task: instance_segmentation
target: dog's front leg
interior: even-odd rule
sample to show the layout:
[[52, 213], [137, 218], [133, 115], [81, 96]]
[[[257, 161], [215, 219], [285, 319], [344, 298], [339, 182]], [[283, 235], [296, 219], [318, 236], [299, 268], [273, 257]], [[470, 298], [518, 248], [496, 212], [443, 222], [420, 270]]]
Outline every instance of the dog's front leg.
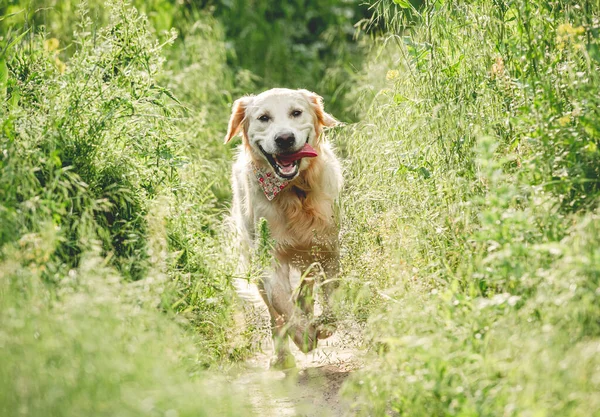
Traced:
[[335, 330], [337, 320], [333, 306], [333, 293], [339, 286], [339, 257], [336, 249], [332, 254], [321, 261], [321, 265], [324, 273], [321, 284], [323, 299], [323, 313], [316, 319], [318, 332], [317, 335], [318, 339], [325, 339], [331, 336]]
[[273, 273], [265, 277], [263, 283], [268, 305], [272, 307], [281, 317], [286, 324], [285, 327], [289, 335], [300, 350], [306, 353], [314, 349], [317, 345], [316, 328], [304, 314], [302, 310], [296, 303], [294, 299], [289, 276], [289, 267], [287, 263], [281, 263], [275, 267]]
[[269, 311], [271, 322], [271, 327], [274, 350], [274, 355], [271, 361], [271, 367], [278, 369], [286, 369], [295, 367], [295, 359], [289, 348], [286, 318], [285, 312], [292, 311], [291, 306], [287, 305], [285, 300], [289, 298], [288, 294], [291, 294], [291, 289], [289, 281], [289, 267], [278, 265], [272, 271], [267, 273], [258, 283], [259, 291]]
[[270, 362], [270, 367], [277, 369], [286, 369], [293, 368], [296, 366], [294, 357], [289, 347], [286, 323], [282, 316], [268, 303], [264, 288], [260, 288], [260, 292], [267, 305], [270, 317], [274, 354]]

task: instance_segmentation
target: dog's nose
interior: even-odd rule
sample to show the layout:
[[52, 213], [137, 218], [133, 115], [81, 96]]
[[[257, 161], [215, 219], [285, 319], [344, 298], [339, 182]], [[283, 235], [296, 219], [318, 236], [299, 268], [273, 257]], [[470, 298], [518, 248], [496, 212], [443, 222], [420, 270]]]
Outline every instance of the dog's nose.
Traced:
[[283, 150], [288, 149], [294, 145], [295, 141], [295, 137], [293, 133], [283, 133], [278, 135], [275, 139], [275, 141], [278, 147]]

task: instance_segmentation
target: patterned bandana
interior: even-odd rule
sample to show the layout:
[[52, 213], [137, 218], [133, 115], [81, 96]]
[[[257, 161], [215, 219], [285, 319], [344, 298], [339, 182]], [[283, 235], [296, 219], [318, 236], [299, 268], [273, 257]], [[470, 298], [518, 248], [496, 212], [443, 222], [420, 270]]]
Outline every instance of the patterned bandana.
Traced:
[[289, 181], [281, 179], [272, 172], [259, 168], [252, 162], [252, 167], [255, 175], [258, 181], [261, 186], [266, 197], [269, 201], [273, 200], [289, 183]]

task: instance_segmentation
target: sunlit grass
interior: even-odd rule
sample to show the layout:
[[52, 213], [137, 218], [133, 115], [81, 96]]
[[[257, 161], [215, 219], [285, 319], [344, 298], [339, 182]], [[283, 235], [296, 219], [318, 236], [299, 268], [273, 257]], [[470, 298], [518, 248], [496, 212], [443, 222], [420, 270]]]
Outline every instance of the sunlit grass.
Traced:
[[399, 415], [416, 416], [449, 415], [596, 415], [599, 411], [600, 368], [597, 355], [600, 309], [597, 300], [599, 279], [598, 202], [598, 132], [585, 126], [597, 116], [596, 97], [599, 64], [597, 26], [590, 24], [598, 9], [583, 17], [574, 5], [519, 2], [503, 8], [478, 2], [469, 5], [448, 3], [423, 9], [415, 27], [409, 30], [400, 23], [415, 20], [396, 17], [357, 81], [356, 101], [363, 110], [363, 122], [335, 137], [345, 156], [348, 185], [344, 197], [347, 288], [351, 294], [358, 293], [367, 310], [372, 346], [378, 356], [345, 387], [349, 398], [356, 396], [359, 415]]
[[[599, 9], [588, 2], [393, 2], [375, 1], [371, 31], [381, 34], [355, 77], [349, 61], [325, 71], [324, 93], [347, 100], [332, 109], [351, 109], [362, 120], [327, 132], [343, 160], [346, 183], [340, 202], [343, 281], [338, 299], [341, 314], [365, 326], [369, 361], [343, 388], [360, 415], [457, 416], [591, 416], [600, 413], [599, 305], [600, 256], [599, 169]], [[29, 17], [17, 15], [1, 20], [3, 53], [0, 58], [0, 268], [0, 414], [66, 416], [95, 415], [248, 415], [248, 408], [233, 387], [217, 382], [212, 371], [229, 361], [242, 361], [251, 353], [249, 340], [235, 324], [236, 299], [231, 286], [237, 259], [229, 253], [224, 221], [230, 199], [229, 176], [233, 149], [222, 145], [231, 100], [291, 74], [264, 78], [228, 65], [227, 23], [167, 0], [146, 5], [150, 20], [116, 1], [109, 8], [91, 0], [88, 15], [69, 1], [40, 12], [50, 34], [16, 25]], [[324, 73], [321, 64], [303, 69], [303, 77]], [[176, 25], [180, 38], [166, 29]], [[346, 19], [335, 30], [348, 30]], [[285, 37], [272, 50], [286, 45]]]
[[162, 34], [160, 40], [144, 16], [118, 1], [102, 7], [104, 27], [96, 27], [84, 8], [67, 16], [76, 29], [68, 55], [58, 38], [48, 38], [36, 31], [25, 32], [19, 43], [6, 40], [2, 81], [7, 100], [1, 107], [0, 162], [0, 414], [62, 416], [99, 415], [139, 416], [238, 415], [243, 400], [206, 369], [220, 362], [245, 356], [244, 346], [233, 343], [232, 316], [233, 293], [229, 285], [231, 267], [220, 232], [224, 202], [228, 197], [227, 151], [222, 150], [220, 125], [210, 117], [226, 117], [227, 97], [219, 89], [229, 87], [222, 35], [214, 20], [202, 16], [188, 36], [175, 47], [172, 34]]

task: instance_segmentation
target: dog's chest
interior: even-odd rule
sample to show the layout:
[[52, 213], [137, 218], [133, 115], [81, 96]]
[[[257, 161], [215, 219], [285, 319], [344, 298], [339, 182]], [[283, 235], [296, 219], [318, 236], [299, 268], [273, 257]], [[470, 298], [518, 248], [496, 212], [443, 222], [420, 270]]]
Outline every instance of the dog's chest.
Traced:
[[268, 222], [272, 238], [280, 245], [301, 249], [310, 249], [315, 245], [319, 245], [337, 235], [334, 214], [333, 199], [325, 194], [312, 191], [303, 191], [292, 186], [267, 204], [261, 204], [256, 208], [255, 217], [264, 217]]

